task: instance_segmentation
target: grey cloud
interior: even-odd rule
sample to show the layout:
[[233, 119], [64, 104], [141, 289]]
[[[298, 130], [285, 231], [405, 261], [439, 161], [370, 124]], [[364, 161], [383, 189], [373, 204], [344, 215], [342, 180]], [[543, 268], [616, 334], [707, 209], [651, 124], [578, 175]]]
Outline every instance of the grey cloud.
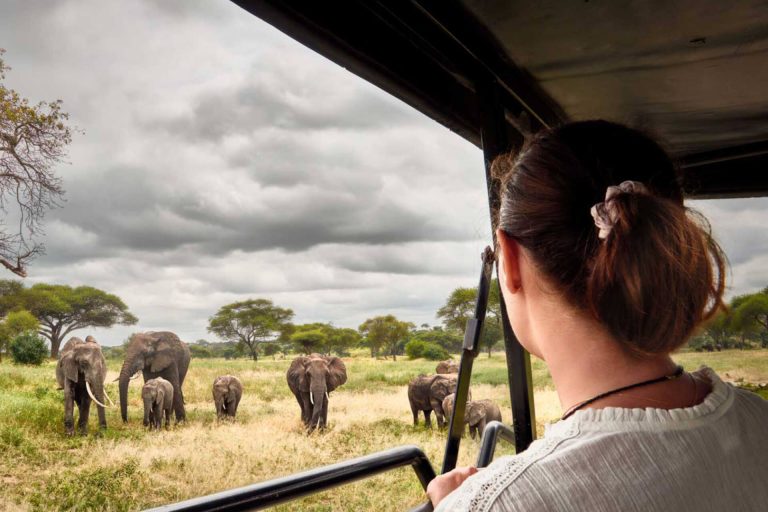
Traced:
[[364, 196], [311, 188], [288, 189], [286, 197], [274, 197], [267, 191], [263, 194], [265, 210], [257, 213], [247, 211], [240, 214], [218, 211], [202, 202], [200, 198], [206, 191], [180, 190], [172, 197], [153, 187], [151, 173], [133, 169], [115, 169], [100, 175], [70, 180], [68, 207], [51, 213], [52, 219], [98, 238], [93, 244], [110, 249], [162, 251], [187, 246], [205, 254], [222, 254], [238, 249], [248, 251], [276, 248], [297, 251], [322, 243], [341, 243], [350, 242], [374, 244], [398, 243], [419, 240], [453, 240], [466, 238], [460, 230], [443, 225], [423, 213], [409, 210], [382, 196], [380, 189]]
[[152, 124], [161, 127], [171, 133], [201, 141], [216, 142], [227, 136], [238, 135], [248, 135], [261, 128], [275, 128], [295, 131], [297, 136], [306, 131], [335, 129], [346, 130], [361, 130], [401, 126], [419, 120], [419, 115], [408, 109], [397, 106], [392, 99], [372, 90], [370, 86], [337, 88], [338, 84], [325, 80], [310, 84], [299, 82], [289, 68], [267, 64], [253, 77], [249, 77], [247, 83], [233, 90], [209, 91], [196, 99], [189, 115]]
[[768, 198], [753, 198], [751, 199], [735, 199], [700, 201], [691, 202], [692, 206], [706, 216], [711, 221], [713, 233], [725, 252], [732, 266], [737, 266], [748, 261], [756, 255], [768, 253], [768, 233], [766, 229], [766, 217], [768, 210]]

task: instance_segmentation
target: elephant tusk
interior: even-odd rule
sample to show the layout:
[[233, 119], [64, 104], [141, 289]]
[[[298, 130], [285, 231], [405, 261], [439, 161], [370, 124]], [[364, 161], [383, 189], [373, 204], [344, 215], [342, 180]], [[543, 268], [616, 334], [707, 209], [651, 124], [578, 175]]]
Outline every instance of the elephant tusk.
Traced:
[[326, 400], [329, 402], [329, 395], [327, 391], [325, 393]]
[[310, 398], [309, 396], [311, 404], [314, 405], [314, 402], [313, 395], [310, 391]]
[[115, 407], [115, 404], [106, 392], [106, 390], [104, 390], [104, 394], [106, 398], [110, 404], [111, 407]]
[[106, 406], [97, 400], [93, 394], [89, 384], [87, 380], [86, 381], [86, 389], [90, 397], [95, 403], [103, 408], [104, 408], [108, 407]]
[[134, 380], [138, 378], [139, 378], [140, 374], [139, 371], [129, 378], [129, 380]]

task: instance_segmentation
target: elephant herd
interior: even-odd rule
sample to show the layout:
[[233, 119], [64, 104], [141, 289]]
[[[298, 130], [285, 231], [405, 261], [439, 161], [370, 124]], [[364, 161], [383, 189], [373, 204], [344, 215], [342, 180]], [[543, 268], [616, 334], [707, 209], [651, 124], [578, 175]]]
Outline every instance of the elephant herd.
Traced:
[[[164, 421], [165, 427], [169, 428], [171, 413], [175, 414], [176, 422], [184, 421], [186, 417], [182, 388], [190, 363], [190, 352], [188, 346], [173, 333], [164, 331], [133, 334], [128, 343], [124, 360], [118, 378], [121, 416], [124, 422], [128, 422], [128, 383], [142, 373], [144, 381], [141, 394], [144, 407], [144, 425], [158, 430]], [[56, 376], [60, 389], [64, 390], [65, 414], [65, 432], [69, 435], [74, 435], [74, 406], [79, 410], [78, 429], [81, 434], [86, 434], [91, 403], [96, 402], [100, 429], [106, 429], [105, 407], [107, 402], [114, 404], [105, 391], [106, 362], [99, 344], [91, 335], [84, 340], [76, 337], [70, 338], [60, 352], [56, 370]], [[214, 379], [212, 391], [217, 417], [234, 417], [242, 395], [242, 385], [237, 377], [226, 375]]]
[[[169, 428], [171, 413], [175, 414], [176, 423], [185, 421], [186, 417], [182, 387], [189, 368], [190, 354], [188, 346], [173, 333], [165, 331], [133, 334], [126, 347], [125, 358], [118, 377], [121, 418], [128, 422], [128, 383], [141, 373], [144, 380], [141, 395], [144, 406], [144, 426], [154, 429]], [[84, 340], [72, 337], [61, 350], [56, 370], [56, 377], [65, 399], [65, 430], [68, 435], [74, 435], [73, 415], [75, 404], [79, 410], [78, 428], [81, 434], [86, 434], [91, 401], [96, 403], [100, 428], [106, 429], [105, 409], [108, 403], [115, 405], [105, 392], [106, 362], [99, 344], [91, 335]], [[330, 393], [346, 382], [347, 372], [343, 361], [337, 357], [313, 354], [295, 358], [286, 372], [287, 385], [299, 404], [302, 423], [309, 432], [326, 428]], [[408, 394], [414, 425], [418, 424], [418, 412], [423, 412], [426, 425], [431, 426], [430, 413], [435, 410], [438, 426], [442, 429], [453, 408], [453, 399], [457, 381], [458, 366], [452, 361], [444, 361], [438, 364], [436, 375], [415, 377], [408, 385]], [[217, 418], [234, 418], [243, 393], [242, 383], [236, 376], [222, 375], [213, 381], [212, 392]], [[465, 416], [465, 423], [469, 425], [472, 436], [481, 432], [488, 421], [501, 420], [499, 408], [489, 400], [471, 401], [471, 393]]]
[[[426, 426], [431, 428], [431, 411], [435, 412], [438, 428], [442, 428], [447, 425], [446, 419], [452, 415], [458, 378], [458, 367], [454, 361], [441, 361], [437, 366], [435, 375], [421, 375], [411, 380], [408, 386], [408, 397], [413, 417], [413, 425], [417, 426], [419, 413], [423, 413]], [[470, 391], [464, 417], [464, 424], [469, 426], [470, 434], [473, 439], [482, 433], [487, 423], [491, 421], [501, 421], [501, 415], [499, 407], [489, 399], [473, 401]]]

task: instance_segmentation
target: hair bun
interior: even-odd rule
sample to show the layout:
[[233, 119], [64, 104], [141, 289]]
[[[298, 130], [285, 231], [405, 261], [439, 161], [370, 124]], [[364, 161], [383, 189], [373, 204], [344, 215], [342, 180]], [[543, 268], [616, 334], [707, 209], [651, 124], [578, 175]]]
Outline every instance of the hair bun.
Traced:
[[592, 206], [590, 212], [598, 229], [598, 237], [603, 240], [609, 235], [619, 216], [617, 209], [613, 200], [616, 196], [622, 193], [633, 194], [650, 194], [646, 186], [637, 181], [626, 180], [617, 186], [609, 186], [606, 190], [605, 200]]

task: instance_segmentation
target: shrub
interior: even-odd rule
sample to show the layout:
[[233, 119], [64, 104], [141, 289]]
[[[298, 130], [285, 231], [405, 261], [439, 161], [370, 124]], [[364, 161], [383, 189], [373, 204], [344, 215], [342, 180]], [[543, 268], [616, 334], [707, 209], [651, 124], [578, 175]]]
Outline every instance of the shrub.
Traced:
[[189, 347], [190, 353], [193, 358], [213, 358], [213, 352], [209, 348], [202, 346], [194, 344], [190, 344]]
[[426, 359], [435, 361], [436, 360], [444, 360], [450, 357], [448, 352], [442, 347], [436, 344], [432, 343], [427, 343], [425, 348], [423, 352], [423, 357]]
[[15, 363], [20, 364], [41, 365], [46, 358], [48, 350], [45, 340], [38, 336], [35, 332], [27, 331], [15, 337], [11, 342], [9, 347], [11, 355]]
[[405, 353], [410, 359], [423, 358], [430, 360], [443, 360], [449, 358], [449, 353], [442, 347], [438, 344], [417, 339], [413, 339], [405, 345]]
[[411, 339], [405, 346], [405, 353], [410, 359], [414, 359], [422, 357], [427, 344], [427, 342], [421, 340], [415, 339]]

